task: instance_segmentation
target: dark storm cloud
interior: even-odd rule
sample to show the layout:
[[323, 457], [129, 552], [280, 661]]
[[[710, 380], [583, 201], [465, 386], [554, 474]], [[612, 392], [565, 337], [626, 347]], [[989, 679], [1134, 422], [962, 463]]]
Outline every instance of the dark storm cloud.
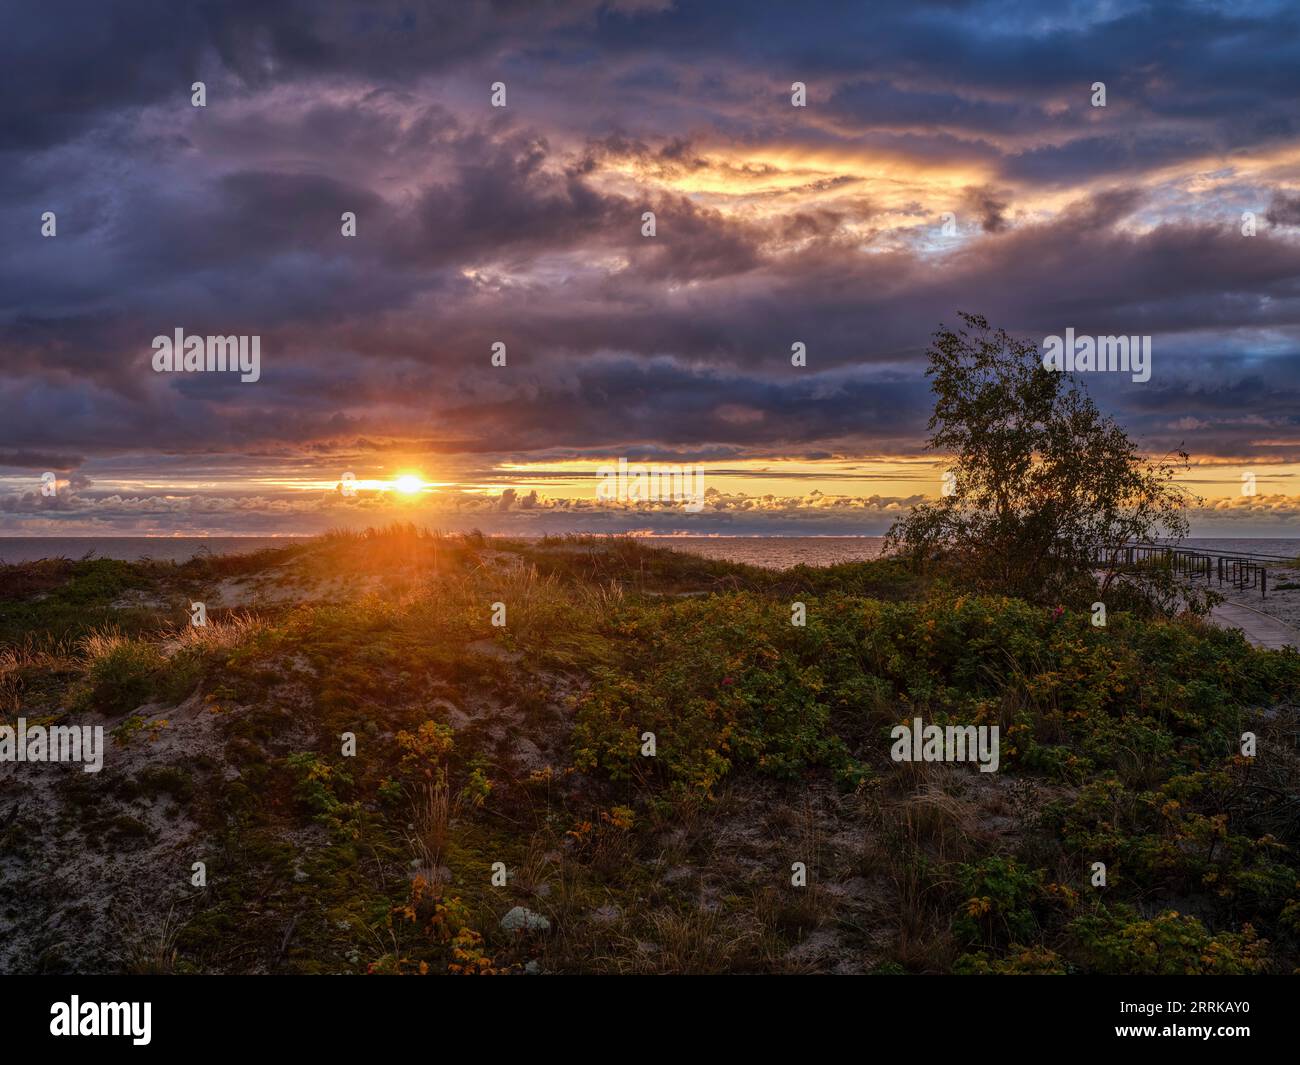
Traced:
[[8, 11], [5, 33], [0, 34], [0, 150], [48, 147], [78, 133], [97, 120], [111, 117], [117, 110], [152, 103], [166, 95], [185, 94], [198, 69], [205, 38], [201, 19], [192, 5], [159, 2], [112, 4], [55, 1], [36, 8]]
[[[1115, 15], [1032, 3], [845, 3], [838, 0], [791, 5], [777, 1], [732, 5], [684, 0], [674, 4], [603, 3], [587, 0], [541, 4], [407, 2], [313, 3], [308, 0], [248, 0], [219, 4], [127, 0], [110, 5], [87, 0], [56, 0], [16, 13], [0, 44], [0, 147], [53, 144], [125, 109], [188, 95], [190, 82], [203, 76], [245, 93], [313, 77], [352, 77], [387, 86], [410, 84], [427, 74], [497, 61], [579, 63], [595, 59], [655, 61], [659, 75], [704, 56], [723, 66], [765, 66], [777, 80], [801, 68], [810, 82], [828, 77], [831, 104], [883, 124], [955, 124], [970, 132], [1030, 130], [1057, 121], [1041, 107], [1047, 94], [1066, 92], [1084, 102], [1092, 80], [1107, 80], [1116, 107], [1174, 118], [1221, 118], [1241, 134], [1245, 113], [1258, 137], [1287, 132], [1288, 101], [1300, 87], [1295, 12], [1283, 5], [1159, 3], [1120, 7]], [[661, 87], [679, 87], [670, 75]]]
[[837, 116], [876, 129], [892, 129], [910, 131], [936, 129], [956, 130], [971, 136], [996, 132], [1011, 133], [1029, 124], [1038, 125], [1045, 121], [1037, 102], [973, 99], [956, 90], [936, 91], [905, 90], [883, 80], [845, 84], [836, 89], [828, 101], [829, 110]]
[[1008, 205], [1007, 197], [987, 187], [967, 189], [965, 205], [977, 214], [982, 230], [987, 233], [999, 233], [1007, 227], [1005, 215]]
[[[1181, 165], [1247, 148], [1266, 154], [1288, 147], [1300, 67], [1296, 12], [1248, 5], [1041, 6], [1015, 3], [607, 4], [56, 3], [16, 12], [0, 47], [0, 333], [0, 459], [130, 450], [328, 452], [362, 438], [380, 450], [408, 438], [441, 450], [591, 450], [628, 444], [808, 455], [854, 446], [919, 447], [929, 402], [919, 360], [934, 328], [971, 309], [1034, 339], [1059, 331], [1156, 335], [1156, 365], [1149, 387], [1099, 382], [1108, 403], [1158, 447], [1190, 435], [1222, 453], [1291, 435], [1300, 334], [1300, 196], [1279, 176], [1243, 179], [1193, 218], [1158, 183]], [[264, 368], [258, 385], [152, 374], [149, 341], [180, 326], [194, 333], [261, 335]], [[885, 206], [888, 181], [799, 167], [818, 154], [898, 167], [970, 167], [972, 176], [934, 201]], [[970, 235], [937, 251], [927, 224], [952, 208]], [[1234, 196], [1258, 209], [1269, 195], [1269, 230], [1243, 238]], [[488, 85], [499, 76], [510, 84], [511, 108], [487, 108]], [[509, 370], [492, 369], [486, 356], [497, 339], [509, 346]], [[808, 111], [789, 108], [789, 83], [808, 81]], [[209, 82], [210, 108], [189, 107], [191, 81]], [[1023, 206], [1039, 189], [1061, 194], [1051, 211]], [[1107, 81], [1108, 108], [1087, 106], [1092, 81]], [[39, 237], [42, 211], [58, 211], [59, 237]], [[808, 344], [808, 368], [789, 365], [793, 342]], [[340, 235], [342, 212], [357, 213], [358, 236]], [[641, 237], [642, 212], [655, 211], [658, 235]], [[1300, 457], [1300, 446], [1258, 445], [1280, 457]]]
[[1004, 173], [1009, 178], [1020, 178], [1043, 184], [1071, 184], [1100, 177], [1122, 180], [1125, 176], [1139, 174], [1184, 160], [1195, 159], [1215, 151], [1216, 145], [1196, 134], [1170, 132], [1152, 135], [1128, 134], [1077, 137], [1061, 144], [1033, 148], [1007, 157]]
[[[731, 444], [788, 453], [813, 438], [825, 440], [860, 439], [864, 424], [872, 426], [873, 435], [904, 437], [912, 427], [911, 418], [922, 406], [926, 384], [917, 380], [882, 382], [846, 376], [819, 376], [792, 383], [759, 380], [738, 371], [726, 372], [685, 367], [670, 359], [603, 358], [578, 364], [562, 385], [539, 381], [526, 403], [513, 399], [446, 409], [439, 415], [443, 424], [487, 427], [484, 437], [495, 448], [514, 452], [548, 448], [581, 449], [593, 441], [618, 440], [681, 449], [705, 440], [725, 439]], [[553, 411], [565, 410], [566, 418], [557, 424]]]
[[82, 456], [30, 451], [0, 451], [0, 467], [15, 467], [25, 469], [58, 470], [74, 469], [85, 461]]
[[1300, 225], [1300, 194], [1290, 195], [1281, 191], [1274, 193], [1266, 213], [1266, 218], [1272, 225], [1287, 226], [1293, 226]]
[[120, 111], [171, 99], [187, 103], [192, 81], [203, 80], [244, 92], [315, 75], [354, 75], [391, 84], [413, 79], [433, 68], [463, 64], [592, 17], [600, 6], [593, 0], [570, 0], [538, 5], [478, 2], [446, 3], [393, 0], [324, 4], [306, 0], [228, 0], [219, 4], [189, 0], [54, 0], [10, 13], [0, 40], [0, 150], [53, 145]]
[[[729, 271], [700, 284], [698, 298], [676, 306], [666, 293], [654, 294], [654, 268], [587, 280], [574, 278], [553, 305], [528, 307], [519, 317], [532, 349], [592, 351], [602, 348], [730, 361], [754, 371], [785, 372], [790, 340], [808, 342], [815, 368], [881, 361], [918, 351], [933, 328], [959, 306], [990, 307], [1018, 329], [1060, 330], [1063, 315], [1103, 333], [1285, 325], [1296, 320], [1300, 247], [1263, 235], [1246, 241], [1234, 227], [1172, 222], [1139, 236], [1121, 227], [1139, 203], [1134, 194], [1120, 192], [1084, 199], [1050, 223], [1023, 226], [940, 260], [905, 251], [863, 256], [853, 247], [831, 241], [755, 264], [748, 253]], [[508, 291], [481, 295], [476, 301], [435, 314], [438, 334], [467, 341], [477, 320], [508, 321], [518, 297]]]

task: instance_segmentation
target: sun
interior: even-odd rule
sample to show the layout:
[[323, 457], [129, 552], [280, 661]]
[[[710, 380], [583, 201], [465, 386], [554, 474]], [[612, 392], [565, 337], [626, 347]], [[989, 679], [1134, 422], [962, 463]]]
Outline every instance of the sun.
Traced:
[[404, 474], [397, 477], [392, 483], [393, 488], [400, 493], [410, 495], [417, 494], [424, 489], [425, 483], [420, 475], [412, 474]]

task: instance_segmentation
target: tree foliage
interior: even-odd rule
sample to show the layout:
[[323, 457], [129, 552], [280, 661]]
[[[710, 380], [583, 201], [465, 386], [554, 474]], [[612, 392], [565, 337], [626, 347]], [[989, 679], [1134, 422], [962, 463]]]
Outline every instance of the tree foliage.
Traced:
[[[942, 559], [974, 586], [1035, 600], [1057, 602], [1094, 585], [1091, 577], [1099, 557], [1108, 558], [1125, 544], [1180, 540], [1187, 533], [1187, 494], [1172, 481], [1177, 472], [1188, 467], [1186, 451], [1158, 459], [1149, 458], [1114, 420], [1101, 412], [1073, 375], [1044, 368], [1035, 345], [990, 327], [985, 317], [962, 313], [963, 329], [939, 329], [927, 354], [935, 408], [929, 423], [928, 449], [952, 457], [944, 493], [936, 500], [923, 502], [893, 525], [886, 540], [890, 548], [921, 563]], [[1107, 586], [1114, 577], [1113, 568], [1102, 580]]]

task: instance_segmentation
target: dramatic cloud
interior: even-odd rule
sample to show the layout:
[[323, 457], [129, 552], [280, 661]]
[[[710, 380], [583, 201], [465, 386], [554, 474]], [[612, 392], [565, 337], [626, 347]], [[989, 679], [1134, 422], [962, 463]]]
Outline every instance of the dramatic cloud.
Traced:
[[[1145, 385], [1099, 375], [1088, 386], [1153, 452], [1188, 447], [1215, 515], [1238, 523], [1290, 521], [1290, 503], [1232, 502], [1239, 470], [1270, 473], [1278, 500], [1300, 491], [1300, 143], [1291, 113], [1300, 85], [1300, 14], [1283, 4], [775, 3], [631, 2], [115, 4], [55, 2], [12, 14], [0, 55], [0, 497], [3, 531], [204, 529], [294, 532], [334, 520], [316, 485], [416, 468], [446, 484], [446, 500], [477, 521], [669, 526], [681, 517], [588, 510], [589, 485], [530, 486], [518, 471], [530, 463], [618, 455], [761, 463], [869, 461], [873, 475], [842, 507], [778, 492], [779, 506], [740, 507], [746, 486], [724, 478], [699, 527], [875, 529], [909, 499], [935, 491], [923, 445], [929, 403], [923, 357], [929, 334], [967, 309], [1036, 340], [1060, 332], [1153, 336], [1153, 375]], [[260, 336], [262, 379], [152, 371], [152, 339], [179, 329], [201, 336]], [[35, 479], [48, 470], [94, 482], [50, 500]], [[886, 464], [916, 460], [928, 471], [894, 494]], [[207, 107], [190, 106], [193, 82], [205, 82]], [[807, 107], [791, 106], [793, 82], [807, 85]], [[493, 83], [506, 85], [507, 107], [491, 107]], [[1106, 107], [1093, 107], [1094, 82], [1106, 83]], [[807, 366], [790, 365], [795, 343], [806, 345]]]

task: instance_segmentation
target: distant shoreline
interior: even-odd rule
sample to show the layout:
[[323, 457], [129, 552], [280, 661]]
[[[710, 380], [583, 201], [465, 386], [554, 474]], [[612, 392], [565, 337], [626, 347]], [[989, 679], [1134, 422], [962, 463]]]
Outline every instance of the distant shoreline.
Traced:
[[[0, 564], [19, 564], [60, 557], [78, 559], [89, 555], [122, 561], [152, 561], [182, 563], [202, 554], [231, 555], [306, 544], [314, 535], [244, 536], [0, 537]], [[801, 564], [823, 566], [870, 560], [881, 555], [885, 536], [877, 534], [837, 535], [822, 534], [804, 535], [712, 534], [698, 535], [617, 533], [609, 534], [573, 534], [597, 536], [622, 535], [666, 549], [771, 569], [784, 569]], [[1265, 551], [1293, 558], [1300, 555], [1300, 538], [1240, 537], [1236, 538], [1192, 537], [1185, 542], [1190, 546], [1223, 551]], [[542, 539], [541, 534], [528, 534], [484, 534], [494, 541], [530, 541]]]
[[[883, 539], [886, 534], [814, 533], [672, 533], [570, 531], [541, 533], [483, 532], [484, 536], [491, 538], [527, 540], [567, 536], [625, 536], [637, 539], [850, 539]], [[309, 540], [323, 536], [325, 532], [287, 534], [224, 534], [218, 535], [196, 534], [177, 535], [147, 534], [112, 536], [83, 535], [37, 536], [0, 533], [0, 543], [7, 541], [136, 541], [140, 540], [161, 542], [176, 541], [255, 540]], [[1300, 544], [1300, 536], [1243, 535], [1239, 536], [1198, 536], [1185, 537], [1184, 542], [1274, 541]]]

